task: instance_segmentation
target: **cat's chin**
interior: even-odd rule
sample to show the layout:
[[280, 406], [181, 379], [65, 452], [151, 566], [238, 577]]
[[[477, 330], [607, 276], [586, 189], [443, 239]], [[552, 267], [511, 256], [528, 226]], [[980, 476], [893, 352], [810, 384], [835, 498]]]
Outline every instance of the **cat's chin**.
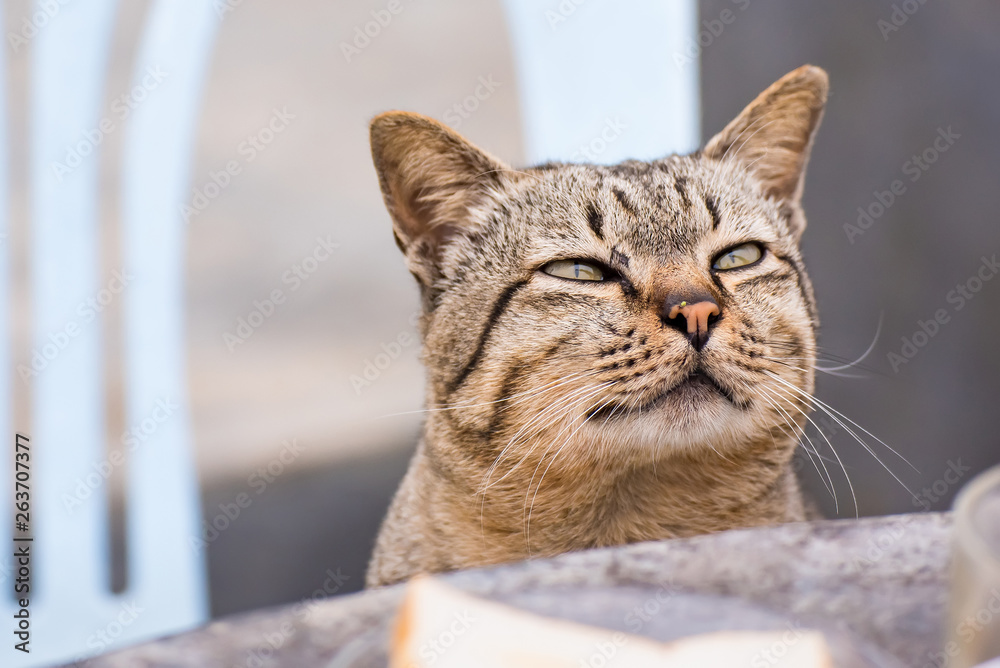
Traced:
[[633, 404], [630, 410], [623, 407], [607, 407], [591, 415], [590, 423], [604, 436], [613, 436], [618, 443], [644, 458], [648, 456], [659, 459], [665, 449], [678, 452], [719, 451], [739, 448], [739, 444], [760, 438], [767, 426], [759, 423], [763, 417], [711, 376], [700, 373], [694, 373], [638, 405]]
[[666, 414], [686, 421], [693, 417], [699, 420], [704, 419], [704, 411], [717, 412], [722, 404], [728, 404], [732, 407], [744, 411], [750, 406], [712, 376], [702, 372], [693, 372], [665, 389], [639, 402], [630, 402], [627, 407], [617, 404], [607, 405], [591, 413], [590, 418], [602, 418], [608, 421], [618, 419], [623, 420], [636, 415]]
[[595, 425], [592, 439], [586, 439], [590, 448], [604, 458], [610, 450], [618, 463], [633, 465], [651, 464], [674, 455], [723, 454], [738, 452], [745, 444], [759, 440], [762, 432], [757, 420], [749, 419], [724, 399], [711, 399], [707, 401], [699, 397], [699, 401], [691, 405], [674, 405], [675, 399], [667, 400], [651, 411], [644, 411], [641, 417], [634, 415], [614, 425], [609, 422]]

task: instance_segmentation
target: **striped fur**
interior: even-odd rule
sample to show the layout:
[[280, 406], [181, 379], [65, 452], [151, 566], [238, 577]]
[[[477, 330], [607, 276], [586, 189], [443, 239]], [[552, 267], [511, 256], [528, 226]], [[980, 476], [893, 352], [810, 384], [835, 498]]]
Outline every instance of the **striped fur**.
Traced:
[[[768, 371], [806, 392], [812, 392], [817, 315], [798, 245], [806, 221], [800, 203], [806, 161], [827, 95], [824, 71], [805, 65], [776, 82], [698, 153], [650, 162], [629, 161], [613, 166], [554, 164], [515, 171], [431, 119], [396, 111], [381, 115], [371, 123], [373, 157], [399, 246], [421, 289], [428, 410], [423, 438], [380, 532], [367, 578], [370, 586], [396, 582], [417, 574], [478, 566], [591, 547], [674, 537], [803, 519], [803, 504], [790, 464], [808, 408], [804, 399], [767, 377]], [[715, 300], [721, 313], [701, 351], [664, 316], [665, 306], [682, 298]], [[582, 282], [557, 278], [540, 269], [560, 259], [592, 259], [615, 271], [616, 281]], [[713, 271], [713, 260], [723, 251], [751, 240], [766, 248], [760, 263], [728, 272]]]

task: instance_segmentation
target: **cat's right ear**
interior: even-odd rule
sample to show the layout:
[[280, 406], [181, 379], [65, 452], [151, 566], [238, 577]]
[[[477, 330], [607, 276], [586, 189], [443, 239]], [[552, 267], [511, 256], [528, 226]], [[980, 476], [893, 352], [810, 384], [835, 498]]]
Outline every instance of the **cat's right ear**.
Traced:
[[728, 160], [742, 165], [758, 178], [767, 196], [798, 203], [801, 198], [804, 176], [814, 136], [821, 120], [827, 97], [829, 84], [826, 72], [818, 67], [805, 65], [787, 74], [769, 87], [752, 102], [722, 131], [708, 142], [703, 152], [703, 156], [722, 161]]
[[420, 282], [429, 285], [433, 282], [443, 247], [457, 235], [473, 231], [476, 225], [469, 214], [472, 207], [500, 184], [507, 166], [473, 145], [451, 129], [432, 119], [418, 114], [402, 112], [386, 112], [374, 118], [370, 127], [372, 155], [386, 206], [393, 220], [396, 242], [406, 256], [409, 267]]

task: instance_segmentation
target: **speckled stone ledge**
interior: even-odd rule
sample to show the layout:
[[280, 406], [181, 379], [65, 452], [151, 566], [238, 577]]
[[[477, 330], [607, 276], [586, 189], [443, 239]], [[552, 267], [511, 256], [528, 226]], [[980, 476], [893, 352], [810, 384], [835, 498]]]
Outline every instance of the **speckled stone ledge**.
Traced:
[[[761, 628], [768, 627], [767, 610], [779, 618], [844, 633], [870, 644], [880, 656], [891, 655], [903, 666], [934, 665], [929, 658], [942, 644], [946, 610], [951, 515], [927, 513], [855, 520], [825, 521], [729, 532], [681, 540], [646, 543], [562, 555], [555, 558], [446, 575], [448, 582], [465, 590], [557, 616], [629, 630], [611, 599], [625, 591], [647, 596], [664, 591], [712, 597], [734, 597], [761, 613]], [[191, 632], [126, 649], [87, 662], [95, 668], [245, 666], [257, 668], [284, 666], [335, 668], [384, 665], [384, 638], [403, 590], [397, 586], [323, 601], [309, 607], [295, 606], [261, 611], [224, 619]], [[664, 625], [649, 625], [637, 632], [662, 639]], [[895, 665], [891, 662], [858, 665]], [[581, 596], [591, 604], [581, 607]]]

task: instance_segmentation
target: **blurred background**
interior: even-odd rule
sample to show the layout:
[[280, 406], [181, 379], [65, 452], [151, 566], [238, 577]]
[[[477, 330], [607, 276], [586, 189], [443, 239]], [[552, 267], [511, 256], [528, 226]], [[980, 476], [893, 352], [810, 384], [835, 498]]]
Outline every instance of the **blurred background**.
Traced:
[[[242, 0], [217, 3], [225, 8], [203, 102], [191, 201], [233, 160], [241, 169], [189, 219], [187, 268], [187, 344], [196, 454], [206, 520], [245, 493], [251, 502], [207, 544], [213, 616], [300, 600], [337, 573], [340, 594], [360, 589], [375, 533], [419, 436], [423, 377], [413, 317], [418, 294], [395, 246], [369, 154], [366, 123], [378, 112], [398, 108], [434, 116], [509, 163], [525, 164], [516, 70], [502, 6], [494, 0], [402, 0], [402, 11], [362, 50], [343, 49], [385, 1]], [[948, 508], [961, 484], [1000, 459], [997, 404], [1000, 397], [1000, 282], [997, 180], [1000, 173], [1000, 6], [987, 0], [928, 2], [702, 0], [699, 8], [702, 139], [710, 137], [776, 78], [806, 62], [829, 71], [833, 89], [807, 177], [804, 252], [821, 308], [823, 364], [834, 367], [874, 350], [846, 378], [820, 375], [817, 396], [909, 459], [912, 469], [873, 437], [858, 431], [891, 473], [834, 421], [813, 417], [845, 462], [861, 516]], [[108, 110], [129, 86], [130, 66], [147, 1], [120, 2], [106, 95]], [[17, 301], [27, 303], [25, 176], [14, 173], [12, 247]], [[856, 515], [847, 479], [833, 471], [840, 512], [807, 462], [801, 476], [831, 518]], [[107, 275], [117, 266], [116, 201], [105, 197]], [[15, 101], [26, 93], [31, 61], [16, 51], [9, 66]], [[104, 148], [102, 184], [116, 181], [118, 135], [111, 134]], [[15, 326], [15, 361], [27, 360], [31, 343], [26, 326]], [[6, 23], [16, 27], [31, 5], [23, 0], [6, 4]], [[114, 338], [110, 337], [109, 392], [120, 395]], [[113, 405], [107, 417], [114, 435], [128, 427]], [[25, 104], [13, 104], [13, 128], [26, 127]], [[581, 15], [604, 0], [568, 1]], [[561, 4], [545, 0], [538, 3], [539, 21]], [[23, 135], [13, 132], [15, 157], [25, 152]], [[29, 410], [23, 397], [17, 407], [21, 425]], [[265, 305], [274, 290], [282, 290], [282, 303]], [[663, 67], [697, 67], [680, 59]], [[113, 302], [107, 317], [120, 317]]]

